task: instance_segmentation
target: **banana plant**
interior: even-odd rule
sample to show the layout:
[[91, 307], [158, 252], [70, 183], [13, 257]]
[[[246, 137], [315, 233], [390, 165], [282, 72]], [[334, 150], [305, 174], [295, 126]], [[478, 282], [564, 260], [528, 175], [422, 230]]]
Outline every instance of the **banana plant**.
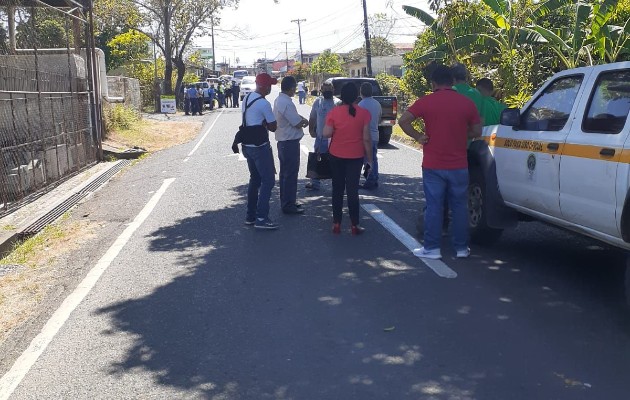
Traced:
[[619, 0], [604, 0], [600, 3], [580, 1], [566, 5], [573, 8], [574, 15], [572, 26], [566, 28], [548, 29], [538, 26], [529, 27], [544, 39], [544, 46], [554, 52], [563, 65], [567, 68], [573, 68], [586, 65], [592, 65], [604, 62], [613, 62], [617, 60], [624, 54], [628, 54], [628, 31], [630, 27], [627, 20], [623, 27], [608, 24], [612, 17]]
[[538, 4], [522, 16], [517, 12], [511, 0], [481, 0], [487, 7], [486, 12], [478, 13], [474, 12], [456, 21], [451, 21], [448, 14], [435, 18], [423, 10], [410, 6], [403, 6], [403, 10], [409, 15], [420, 19], [434, 34], [437, 40], [435, 47], [426, 52], [418, 61], [442, 59], [453, 55], [456, 59], [458, 54], [461, 50], [469, 51], [475, 46], [497, 54], [510, 54], [519, 50], [522, 45], [529, 44], [533, 45], [546, 40], [544, 36], [532, 30], [531, 26], [536, 26], [538, 21], [552, 11], [567, 4], [567, 0], [549, 0]]

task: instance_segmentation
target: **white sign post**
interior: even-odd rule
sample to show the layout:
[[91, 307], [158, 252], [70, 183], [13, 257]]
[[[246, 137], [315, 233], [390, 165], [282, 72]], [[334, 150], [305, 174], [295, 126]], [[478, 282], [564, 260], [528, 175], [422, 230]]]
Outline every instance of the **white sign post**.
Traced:
[[161, 113], [174, 114], [176, 113], [176, 101], [175, 96], [171, 96], [163, 95], [160, 97], [161, 103]]

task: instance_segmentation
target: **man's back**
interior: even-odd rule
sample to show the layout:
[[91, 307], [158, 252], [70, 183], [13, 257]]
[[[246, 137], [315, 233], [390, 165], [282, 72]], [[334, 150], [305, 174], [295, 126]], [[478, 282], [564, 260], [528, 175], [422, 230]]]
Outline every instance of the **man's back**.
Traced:
[[378, 141], [379, 135], [378, 126], [380, 122], [382, 114], [382, 106], [377, 100], [370, 96], [363, 99], [358, 103], [359, 106], [366, 109], [370, 112], [371, 117], [370, 126], [370, 132], [372, 141]]
[[469, 127], [473, 124], [479, 123], [480, 118], [474, 103], [469, 99], [451, 89], [441, 89], [418, 100], [407, 110], [417, 118], [422, 118], [425, 123], [425, 130], [429, 140], [423, 147], [423, 167], [437, 169], [459, 169], [467, 167], [467, 141]]

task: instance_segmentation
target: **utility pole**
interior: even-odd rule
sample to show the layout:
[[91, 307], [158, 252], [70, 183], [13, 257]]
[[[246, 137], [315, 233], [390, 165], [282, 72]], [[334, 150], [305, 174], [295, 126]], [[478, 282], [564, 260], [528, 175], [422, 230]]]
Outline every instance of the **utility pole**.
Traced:
[[287, 75], [289, 71], [289, 67], [288, 50], [288, 42], [284, 41], [286, 42], [281, 42], [285, 44], [285, 48], [286, 66], [286, 73]]
[[370, 78], [372, 75], [371, 51], [369, 36], [369, 31], [367, 13], [366, 0], [363, 0], [364, 20], [364, 24], [365, 42], [366, 48], [367, 70], [367, 74]]
[[216, 69], [216, 64], [215, 59], [216, 61], [215, 51], [214, 32], [214, 20], [212, 16], [211, 19], [211, 28], [212, 48], [212, 73], [214, 76]]
[[298, 26], [299, 39], [300, 51], [300, 61], [303, 65], [303, 54], [301, 36], [301, 27], [300, 23], [306, 21], [306, 19], [297, 19], [295, 20], [291, 20], [291, 22], [297, 22]]

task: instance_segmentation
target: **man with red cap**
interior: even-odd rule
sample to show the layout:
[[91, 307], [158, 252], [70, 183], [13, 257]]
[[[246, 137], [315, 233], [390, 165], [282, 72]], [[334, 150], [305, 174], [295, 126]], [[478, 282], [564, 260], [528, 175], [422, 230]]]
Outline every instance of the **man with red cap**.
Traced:
[[253, 225], [257, 229], [273, 230], [278, 228], [278, 224], [269, 219], [269, 203], [272, 189], [275, 184], [275, 169], [272, 151], [269, 140], [269, 131], [276, 132], [277, 124], [270, 102], [264, 98], [271, 92], [271, 86], [277, 84], [277, 80], [266, 73], [262, 73], [256, 76], [256, 90], [247, 95], [241, 105], [243, 115], [242, 124], [233, 147], [238, 143], [242, 143], [242, 152], [247, 161], [250, 174], [247, 209], [245, 225]]

